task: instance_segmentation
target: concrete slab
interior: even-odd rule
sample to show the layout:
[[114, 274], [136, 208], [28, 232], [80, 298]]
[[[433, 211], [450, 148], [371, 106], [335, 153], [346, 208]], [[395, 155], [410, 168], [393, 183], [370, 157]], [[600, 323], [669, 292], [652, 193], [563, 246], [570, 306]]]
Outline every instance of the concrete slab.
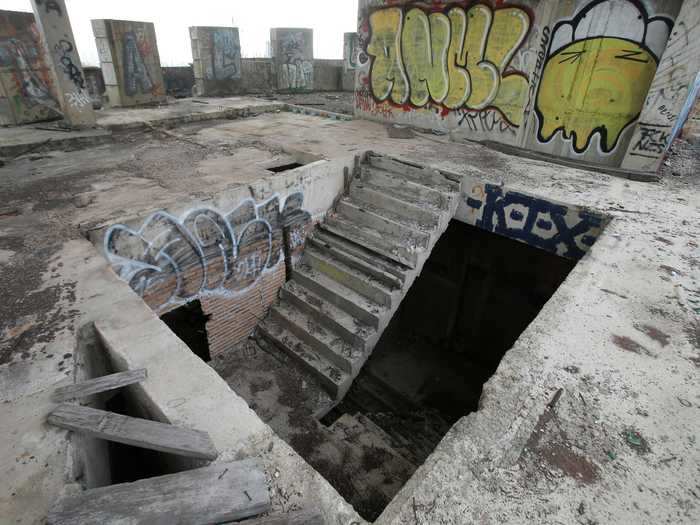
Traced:
[[113, 108], [104, 110], [98, 113], [98, 125], [111, 130], [120, 130], [142, 128], [146, 126], [146, 122], [150, 125], [158, 126], [166, 124], [172, 125], [206, 120], [239, 118], [267, 112], [280, 111], [285, 108], [282, 104], [254, 98], [244, 97], [232, 97], [230, 98], [212, 98], [176, 99], [168, 104], [155, 107], [129, 108]]
[[39, 127], [36, 125], [4, 128], [0, 128], [0, 157], [12, 158], [26, 154], [40, 152], [55, 149], [76, 149], [94, 145], [102, 144], [111, 140], [111, 131], [99, 129], [91, 130], [69, 131], [57, 129], [53, 130], [50, 123]]
[[[100, 252], [80, 235], [79, 225], [93, 227], [146, 215], [155, 208], [182, 209], [200, 202], [229, 202], [246, 195], [259, 197], [305, 185], [305, 196], [318, 205], [309, 212], [318, 217], [342, 188], [342, 165], [368, 148], [463, 174], [466, 180], [502, 185], [507, 189], [596, 210], [613, 218], [601, 236], [501, 363], [497, 373], [486, 386], [479, 411], [460, 420], [386, 510], [379, 523], [541, 522], [546, 523], [696, 523], [698, 515], [697, 474], [700, 463], [696, 440], [700, 434], [698, 368], [700, 362], [699, 279], [700, 198], [697, 155], [684, 159], [679, 174], [652, 184], [507, 155], [476, 144], [455, 144], [427, 133], [399, 141], [388, 138], [384, 126], [362, 121], [343, 122], [282, 112], [242, 120], [201, 122], [179, 126], [174, 137], [150, 132], [125, 135], [113, 143], [75, 152], [52, 151], [40, 159], [22, 158], [0, 167], [0, 187], [5, 207], [16, 212], [0, 214], [0, 280], [4, 297], [0, 307], [0, 378], [11, 392], [1, 406], [0, 517], [39, 524], [52, 500], [73, 486], [76, 471], [66, 434], [47, 428], [42, 421], [51, 406], [47, 392], [65, 376], [79, 373], [73, 362], [76, 329], [92, 320], [109, 319], [129, 336], [143, 332], [142, 346], [121, 350], [123, 366], [157, 368], [158, 376], [178, 379], [149, 385], [148, 397], [170, 419], [206, 427], [228, 460], [244, 453], [263, 457], [272, 487], [274, 511], [318, 507], [330, 523], [362, 522], [327, 483], [267, 427], [221, 379], [173, 338], [123, 281], [119, 281]], [[321, 163], [326, 171], [314, 179], [305, 171], [283, 175], [264, 172], [264, 164], [277, 155], [304, 155], [344, 161]], [[137, 121], [115, 116], [115, 124]]]

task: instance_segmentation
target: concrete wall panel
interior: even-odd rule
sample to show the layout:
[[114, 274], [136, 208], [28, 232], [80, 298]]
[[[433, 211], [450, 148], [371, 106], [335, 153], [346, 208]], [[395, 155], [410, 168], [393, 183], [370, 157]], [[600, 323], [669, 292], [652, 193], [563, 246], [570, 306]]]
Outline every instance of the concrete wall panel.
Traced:
[[681, 2], [657, 1], [641, 3], [628, 0], [594, 0], [585, 2], [561, 2], [553, 14], [550, 37], [529, 129], [526, 147], [559, 156], [616, 167], [620, 166], [664, 50]]
[[46, 59], [44, 47], [32, 13], [0, 11], [0, 125], [16, 125], [58, 118], [62, 117], [49, 64]]
[[110, 106], [132, 106], [162, 103], [166, 100], [165, 86], [162, 74], [154, 27], [153, 23], [115, 20], [92, 20], [93, 29], [104, 75], [107, 95]]
[[197, 96], [223, 96], [239, 94], [243, 92], [241, 55], [241, 51], [238, 28], [228, 27], [191, 27], [190, 31]]
[[313, 34], [313, 29], [289, 28], [272, 28], [271, 36], [272, 55], [275, 63], [278, 89], [284, 91], [311, 91], [315, 89], [314, 79]]
[[489, 139], [516, 145], [525, 121], [525, 108], [529, 101], [529, 81], [536, 64], [536, 55], [531, 52], [540, 36], [535, 28], [547, 6], [541, 2], [526, 0], [506, 6], [467, 2], [433, 2], [429, 8], [425, 3], [364, 0], [360, 3], [359, 45], [368, 61], [358, 65], [355, 108], [358, 115], [374, 119], [452, 131], [474, 139]]
[[448, 131], [458, 138], [495, 141], [557, 156], [615, 167], [620, 166], [680, 9], [682, 0], [588, 0], [489, 2], [439, 0], [428, 3], [405, 0], [360, 0], [355, 87], [355, 113], [359, 117]]

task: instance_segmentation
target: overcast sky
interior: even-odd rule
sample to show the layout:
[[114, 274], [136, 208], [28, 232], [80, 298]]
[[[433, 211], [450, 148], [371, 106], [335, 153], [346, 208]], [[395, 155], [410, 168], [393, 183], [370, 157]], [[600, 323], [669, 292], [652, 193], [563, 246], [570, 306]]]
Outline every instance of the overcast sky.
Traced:
[[[187, 65], [192, 60], [188, 26], [239, 26], [243, 57], [262, 57], [266, 55], [270, 27], [306, 27], [314, 29], [314, 53], [316, 58], [343, 58], [343, 33], [356, 31], [357, 9], [357, 0], [267, 0], [263, 1], [239, 0], [66, 0], [83, 65], [99, 65], [90, 19], [121, 19], [154, 22], [161, 62], [165, 66]], [[0, 0], [0, 10], [31, 11], [30, 0]]]

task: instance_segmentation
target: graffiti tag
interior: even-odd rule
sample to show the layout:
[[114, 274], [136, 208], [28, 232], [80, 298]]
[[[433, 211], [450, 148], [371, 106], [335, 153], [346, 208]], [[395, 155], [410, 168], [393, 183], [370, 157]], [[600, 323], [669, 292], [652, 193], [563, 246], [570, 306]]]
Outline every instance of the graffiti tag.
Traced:
[[291, 237], [297, 246], [303, 244], [312, 217], [303, 209], [303, 194], [298, 193], [288, 196], [282, 209], [278, 195], [256, 206], [254, 199], [246, 199], [234, 210], [226, 214], [210, 208], [198, 208], [186, 214], [180, 219], [160, 210], [149, 216], [139, 230], [133, 230], [124, 225], [113, 225], [106, 233], [104, 240], [105, 254], [119, 276], [125, 281], [154, 308], [160, 309], [168, 305], [182, 303], [203, 295], [231, 295], [249, 288], [267, 271], [276, 267], [283, 259], [283, 229], [293, 232]]
[[287, 90], [302, 89], [313, 89], [313, 62], [305, 53], [305, 34], [302, 32], [289, 32], [281, 35], [281, 50], [282, 64], [281, 64], [278, 78], [279, 88]]
[[237, 79], [241, 77], [241, 63], [240, 46], [238, 33], [230, 29], [222, 29], [212, 31], [212, 50], [213, 76], [215, 80], [222, 80]]
[[464, 108], [478, 110], [489, 108], [496, 109], [514, 126], [521, 126], [528, 90], [527, 76], [510, 68], [512, 59], [526, 38], [532, 22], [530, 13], [518, 7], [492, 8], [484, 4], [477, 4], [467, 9], [455, 5], [444, 12], [426, 12], [420, 7], [390, 7], [374, 11], [369, 17], [370, 39], [365, 52], [372, 58], [370, 74], [371, 91], [377, 100], [421, 109], [431, 103], [442, 105], [448, 111]]
[[572, 209], [565, 205], [555, 203], [519, 192], [505, 190], [500, 186], [489, 184], [478, 184], [473, 187], [471, 195], [466, 197], [466, 203], [473, 216], [475, 226], [525, 243], [538, 248], [572, 259], [580, 259], [593, 244], [600, 234], [605, 223], [604, 217], [586, 210]]
[[124, 34], [123, 52], [124, 60], [124, 87], [125, 93], [129, 96], [133, 96], [139, 93], [148, 94], [152, 93], [154, 86], [147, 67], [136, 35], [132, 30]]

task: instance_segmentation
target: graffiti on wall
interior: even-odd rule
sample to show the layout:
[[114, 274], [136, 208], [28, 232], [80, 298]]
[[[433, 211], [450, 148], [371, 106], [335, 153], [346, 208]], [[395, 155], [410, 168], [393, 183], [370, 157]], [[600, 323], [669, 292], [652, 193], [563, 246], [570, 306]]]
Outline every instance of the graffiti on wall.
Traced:
[[465, 199], [468, 210], [468, 219], [474, 225], [487, 231], [499, 234], [565, 257], [578, 260], [586, 253], [595, 242], [606, 223], [605, 217], [591, 211], [549, 201], [519, 192], [509, 191], [498, 185], [483, 183], [474, 183]]
[[11, 110], [16, 124], [60, 116], [59, 105], [55, 94], [49, 66], [45, 60], [43, 44], [32, 14], [13, 13], [0, 17], [0, 83], [11, 106]]
[[358, 33], [344, 33], [344, 70], [349, 71], [354, 70], [366, 64], [369, 58], [364, 51], [364, 45]]
[[43, 106], [57, 108], [57, 103], [49, 87], [51, 82], [47, 75], [41, 75], [31, 64], [41, 60], [40, 51], [37, 47], [25, 45], [26, 43], [14, 38], [0, 41], [0, 67], [10, 67], [13, 71], [13, 82], [19, 94], [22, 98], [22, 102], [30, 107]]
[[488, 110], [497, 111], [513, 126], [521, 126], [529, 85], [528, 79], [525, 73], [512, 69], [512, 59], [527, 37], [532, 23], [532, 15], [523, 8], [512, 6], [493, 8], [486, 4], [478, 3], [468, 8], [449, 4], [443, 11], [426, 12], [423, 7], [387, 7], [373, 11], [369, 16], [368, 25], [369, 37], [366, 52], [372, 59], [368, 82], [372, 94], [379, 103], [386, 101], [406, 109], [436, 106], [442, 108], [443, 114], [462, 109], [475, 111]]
[[285, 90], [309, 90], [313, 89], [313, 61], [306, 51], [307, 45], [305, 32], [297, 31], [284, 32], [280, 34], [279, 53], [280, 60], [278, 80], [279, 88]]
[[212, 73], [212, 80], [228, 80], [241, 78], [241, 51], [238, 32], [237, 30], [227, 28], [225, 29], [216, 29], [211, 31]]
[[154, 88], [154, 84], [152, 80], [144, 58], [145, 54], [142, 48], [142, 43], [139, 39], [134, 31], [126, 31], [123, 36], [123, 47], [124, 91], [129, 96], [133, 96], [139, 93], [144, 94], [151, 94]]
[[641, 2], [634, 0], [595, 0], [590, 2], [571, 19], [560, 21], [553, 28], [535, 107], [539, 125], [537, 133], [539, 142], [546, 143], [558, 135], [570, 142], [575, 152], [584, 153], [597, 134], [600, 152], [609, 153], [615, 149], [623, 131], [638, 119], [673, 24], [669, 18], [661, 16], [650, 16]]
[[159, 309], [207, 295], [232, 296], [249, 288], [266, 272], [275, 268], [283, 259], [283, 230], [294, 245], [287, 246], [290, 251], [304, 243], [311, 220], [310, 214], [303, 209], [303, 194], [297, 192], [287, 197], [281, 209], [278, 195], [258, 205], [253, 199], [244, 200], [233, 212], [224, 213], [208, 208], [196, 208], [179, 219], [161, 210], [149, 216], [138, 231], [123, 225], [112, 226], [106, 233], [104, 240], [105, 254], [118, 275], [154, 308]]

